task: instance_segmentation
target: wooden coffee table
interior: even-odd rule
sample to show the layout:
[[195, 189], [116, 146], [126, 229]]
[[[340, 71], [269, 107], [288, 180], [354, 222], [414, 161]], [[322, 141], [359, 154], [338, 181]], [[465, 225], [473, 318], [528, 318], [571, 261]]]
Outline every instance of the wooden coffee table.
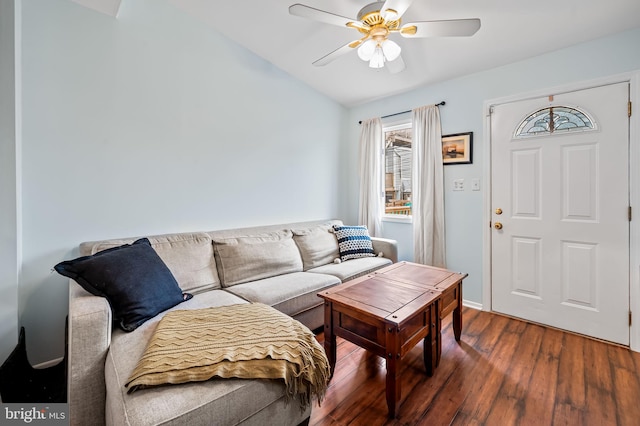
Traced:
[[336, 361], [336, 336], [341, 337], [386, 359], [387, 372], [386, 381], [386, 398], [390, 417], [395, 417], [399, 408], [401, 397], [401, 382], [399, 378], [403, 358], [420, 340], [424, 340], [423, 358], [427, 374], [431, 376], [439, 362], [441, 349], [440, 328], [440, 319], [449, 312], [454, 312], [454, 325], [457, 329], [456, 339], [460, 339], [461, 325], [461, 281], [467, 275], [407, 262], [401, 262], [367, 275], [339, 285], [318, 294], [325, 302], [324, 347], [333, 373]]
[[[382, 275], [391, 279], [433, 290], [441, 294], [438, 306], [439, 321], [443, 319], [448, 315], [452, 314], [454, 336], [457, 342], [460, 340], [462, 327], [462, 280], [468, 276], [468, 274], [457, 273], [444, 269], [408, 262], [400, 262], [376, 271], [375, 274]], [[440, 324], [438, 324], [437, 345], [437, 356], [435, 362], [436, 367], [440, 364], [441, 351]]]

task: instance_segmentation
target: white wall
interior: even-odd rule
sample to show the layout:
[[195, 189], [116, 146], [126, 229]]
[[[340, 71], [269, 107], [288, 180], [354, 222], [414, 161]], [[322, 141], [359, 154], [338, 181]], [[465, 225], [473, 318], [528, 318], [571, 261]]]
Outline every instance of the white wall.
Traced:
[[117, 20], [65, 0], [29, 0], [23, 4], [23, 100], [24, 104], [23, 167], [24, 231], [23, 274], [20, 284], [21, 323], [27, 328], [27, 348], [33, 364], [63, 356], [65, 317], [67, 313], [67, 280], [50, 271], [57, 262], [77, 256], [76, 248], [80, 241], [183, 231], [208, 230], [341, 216], [344, 146], [343, 142], [345, 109], [162, 0], [123, 1]]
[[20, 117], [19, 102], [20, 93], [16, 89], [16, 83], [20, 78], [16, 76], [20, 61], [19, 42], [20, 38], [19, 23], [15, 23], [15, 17], [20, 15], [20, 3], [13, 0], [1, 0], [0, 5], [0, 206], [0, 278], [0, 364], [7, 357], [16, 345], [18, 333], [18, 288], [20, 231], [19, 220], [19, 154], [20, 146], [19, 137], [20, 133], [19, 124]]
[[[473, 152], [473, 165], [445, 165], [445, 202], [447, 255], [448, 267], [454, 270], [467, 272], [469, 276], [464, 282], [463, 295], [465, 299], [478, 304], [482, 304], [482, 227], [489, 225], [482, 222], [484, 185], [481, 180], [481, 191], [470, 191], [471, 178], [483, 178], [483, 145], [487, 138], [483, 133], [483, 104], [485, 100], [516, 94], [572, 82], [577, 82], [640, 69], [640, 29], [596, 40], [476, 74], [419, 88], [408, 93], [365, 104], [351, 109], [348, 122], [352, 156], [356, 156], [359, 131], [358, 120], [390, 114], [424, 105], [446, 101], [446, 105], [441, 108], [442, 132], [446, 134], [474, 131]], [[383, 236], [399, 239], [401, 257], [412, 260], [413, 254], [411, 225], [385, 222]], [[465, 179], [465, 191], [452, 192], [452, 182], [456, 179]], [[358, 176], [352, 172], [349, 182], [352, 193], [357, 194]], [[357, 211], [357, 196], [351, 204], [352, 221]]]

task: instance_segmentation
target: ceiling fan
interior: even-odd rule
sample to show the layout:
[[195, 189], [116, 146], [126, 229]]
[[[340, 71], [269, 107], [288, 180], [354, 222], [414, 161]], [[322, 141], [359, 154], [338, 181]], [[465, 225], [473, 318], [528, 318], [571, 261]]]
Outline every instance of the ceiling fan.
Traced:
[[470, 36], [476, 33], [481, 25], [480, 19], [439, 20], [414, 22], [403, 24], [401, 18], [414, 0], [387, 0], [385, 1], [376, 1], [365, 6], [358, 12], [357, 19], [352, 19], [308, 6], [301, 4], [294, 4], [288, 8], [290, 14], [338, 26], [352, 28], [361, 33], [361, 38], [346, 44], [314, 62], [313, 65], [324, 66], [340, 56], [357, 48], [358, 56], [363, 60], [369, 62], [370, 68], [382, 68], [386, 63], [391, 73], [401, 72], [405, 66], [402, 58], [400, 46], [388, 38], [395, 33], [403, 37], [410, 38], [442, 37], [449, 36]]

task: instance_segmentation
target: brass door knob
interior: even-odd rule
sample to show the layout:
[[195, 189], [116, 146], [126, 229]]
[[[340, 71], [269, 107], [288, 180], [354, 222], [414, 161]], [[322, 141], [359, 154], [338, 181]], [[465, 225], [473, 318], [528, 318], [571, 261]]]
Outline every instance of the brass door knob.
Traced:
[[502, 229], [503, 227], [502, 223], [498, 222], [497, 221], [494, 225], [494, 228], [498, 230]]
[[497, 215], [501, 215], [502, 213], [502, 209], [500, 208], [496, 208], [495, 210], [495, 214]]

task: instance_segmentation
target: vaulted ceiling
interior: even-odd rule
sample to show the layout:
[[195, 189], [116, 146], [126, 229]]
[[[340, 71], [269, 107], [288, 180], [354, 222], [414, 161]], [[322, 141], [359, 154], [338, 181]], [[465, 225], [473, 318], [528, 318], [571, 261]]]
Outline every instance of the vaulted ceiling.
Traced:
[[[198, 19], [202, 20], [224, 35], [341, 104], [351, 106], [410, 90], [417, 87], [492, 68], [626, 30], [640, 27], [640, 0], [537, 0], [533, 2], [510, 0], [415, 0], [402, 18], [403, 22], [479, 18], [483, 25], [473, 37], [410, 39], [392, 36], [401, 47], [406, 69], [393, 75], [386, 68], [372, 69], [353, 51], [322, 67], [311, 65], [314, 61], [343, 45], [361, 37], [357, 30], [320, 23], [289, 14], [288, 7], [296, 2], [351, 18], [356, 18], [358, 11], [372, 1], [366, 0], [234, 0], [226, 1], [194, 0], [167, 0], [178, 8]], [[115, 16], [120, 3], [135, 0], [73, 0], [81, 4]]]

